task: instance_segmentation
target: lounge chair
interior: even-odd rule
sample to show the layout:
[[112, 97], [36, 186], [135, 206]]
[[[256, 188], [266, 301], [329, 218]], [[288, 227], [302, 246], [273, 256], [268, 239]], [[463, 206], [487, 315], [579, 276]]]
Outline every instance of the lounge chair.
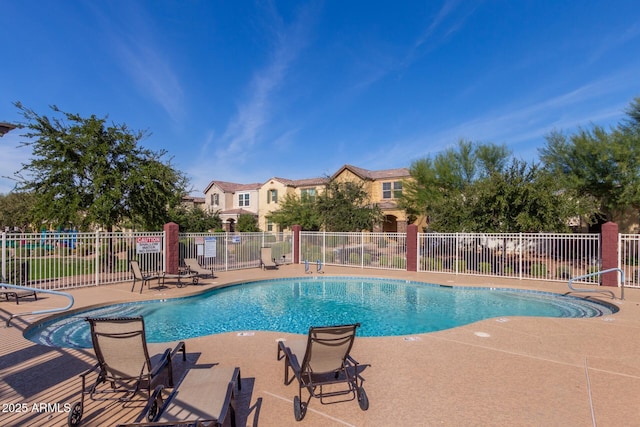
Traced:
[[216, 365], [208, 368], [193, 368], [189, 370], [184, 378], [169, 395], [165, 401], [162, 396], [164, 388], [161, 384], [157, 387], [146, 406], [134, 423], [126, 424], [121, 424], [117, 427], [176, 425], [201, 426], [222, 426], [226, 418], [230, 416], [231, 427], [236, 427], [236, 416], [235, 406], [236, 394], [241, 388], [240, 369]]
[[137, 260], [130, 260], [130, 268], [133, 275], [134, 279], [131, 291], [133, 292], [137, 281], [141, 282], [140, 294], [146, 284], [148, 288], [151, 288], [149, 284], [151, 280], [156, 279], [158, 280], [158, 284], [160, 284], [160, 280], [163, 276], [162, 274], [152, 273], [143, 273], [140, 268], [139, 264]]
[[275, 260], [275, 259], [272, 255], [272, 247], [261, 247], [261, 260], [260, 265], [263, 270], [268, 269], [277, 269], [278, 265]]
[[[367, 410], [369, 406], [368, 398], [362, 385], [358, 363], [349, 355], [355, 338], [356, 329], [360, 324], [320, 327], [310, 327], [307, 340], [294, 341], [288, 344], [285, 340], [278, 343], [278, 360], [284, 359], [284, 382], [287, 386], [294, 380], [289, 378], [289, 369], [298, 381], [299, 391], [293, 400], [295, 420], [299, 421], [304, 418], [309, 403], [312, 397], [319, 398], [322, 404], [335, 403], [357, 399], [361, 410]], [[302, 400], [302, 388], [308, 389], [309, 397], [306, 401]], [[340, 387], [335, 384], [345, 383], [344, 387]], [[322, 390], [327, 385], [328, 390]]]
[[213, 268], [206, 268], [201, 266], [198, 261], [194, 258], [185, 258], [184, 262], [188, 269], [190, 273], [195, 274], [194, 283], [197, 283], [197, 277], [210, 278], [216, 278], [214, 273]]
[[32, 290], [9, 288], [0, 285], [0, 294], [4, 295], [5, 299], [10, 302], [10, 297], [16, 298], [15, 299], [16, 304], [19, 304], [19, 299], [27, 297], [33, 296], [34, 300], [37, 301], [37, 292]]
[[[73, 427], [79, 425], [83, 414], [85, 393], [93, 400], [117, 400], [125, 403], [132, 400], [135, 395], [142, 389], [146, 389], [148, 398], [152, 388], [161, 378], [166, 378], [167, 386], [174, 387], [172, 359], [178, 351], [182, 351], [183, 362], [186, 358], [185, 342], [178, 343], [173, 349], [167, 348], [162, 356], [157, 362], [152, 364], [147, 347], [145, 332], [144, 321], [142, 317], [129, 317], [127, 318], [86, 318], [90, 325], [93, 347], [98, 363], [90, 369], [80, 375], [82, 381], [81, 396], [81, 401], [74, 404], [68, 416], [68, 425]], [[95, 383], [87, 389], [87, 376], [93, 372], [97, 372], [97, 377]], [[166, 369], [166, 377], [161, 375]]]

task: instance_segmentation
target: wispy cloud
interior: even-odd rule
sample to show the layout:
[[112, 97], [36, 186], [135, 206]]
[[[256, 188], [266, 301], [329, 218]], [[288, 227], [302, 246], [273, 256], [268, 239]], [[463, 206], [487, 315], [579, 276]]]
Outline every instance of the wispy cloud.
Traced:
[[382, 60], [377, 62], [376, 66], [370, 66], [370, 72], [364, 75], [360, 75], [354, 89], [360, 91], [374, 84], [392, 73], [399, 72], [409, 67], [417, 60], [443, 44], [454, 34], [463, 28], [464, 24], [476, 9], [476, 5], [471, 6], [467, 3], [463, 3], [459, 0], [446, 0], [421, 34], [415, 40], [413, 44], [406, 48], [404, 53], [395, 58], [389, 55], [377, 55]]
[[[372, 153], [371, 161], [377, 157], [383, 157], [388, 164], [401, 163], [407, 152], [415, 153], [415, 158], [429, 156], [455, 144], [461, 138], [482, 142], [489, 142], [513, 147], [519, 146], [517, 151], [522, 156], [530, 156], [524, 160], [534, 160], [537, 156], [537, 149], [543, 145], [545, 136], [554, 130], [573, 132], [579, 127], [587, 128], [593, 124], [599, 124], [617, 122], [623, 117], [625, 109], [630, 101], [627, 97], [629, 92], [629, 83], [638, 71], [630, 68], [613, 75], [588, 83], [576, 88], [533, 103], [506, 105], [446, 128], [436, 129], [432, 128], [408, 135], [393, 143], [393, 147], [387, 147], [384, 152]], [[393, 157], [398, 152], [397, 158]]]
[[162, 107], [174, 122], [179, 122], [186, 116], [183, 104], [184, 98], [183, 89], [177, 76], [170, 64], [170, 60], [151, 42], [140, 41], [134, 34], [130, 34], [124, 38], [118, 41], [118, 53], [121, 58], [121, 65], [133, 80], [138, 88], [142, 92]]
[[259, 142], [265, 129], [272, 118], [278, 92], [286, 78], [287, 73], [301, 51], [308, 42], [308, 34], [314, 15], [313, 7], [303, 8], [290, 25], [286, 25], [278, 15], [273, 6], [269, 4], [269, 12], [268, 35], [273, 47], [269, 55], [269, 61], [265, 66], [255, 72], [248, 86], [247, 98], [238, 105], [237, 113], [228, 125], [221, 138], [222, 148], [217, 154], [225, 159], [233, 156], [236, 161], [241, 161], [251, 147]]
[[608, 52], [623, 45], [628, 42], [639, 37], [640, 37], [640, 23], [638, 21], [623, 31], [616, 30], [612, 33], [599, 39], [599, 43], [596, 47], [595, 51], [591, 54], [590, 59], [591, 62], [595, 62]]
[[122, 21], [118, 22], [108, 17], [97, 5], [88, 5], [93, 11], [102, 27], [109, 46], [112, 50], [118, 65], [131, 80], [139, 92], [160, 106], [174, 122], [180, 123], [186, 114], [184, 104], [184, 92], [179, 77], [171, 65], [172, 59], [163, 47], [161, 39], [162, 32], [152, 20], [147, 12], [133, 2], [127, 4], [127, 8], [118, 8], [117, 15]]

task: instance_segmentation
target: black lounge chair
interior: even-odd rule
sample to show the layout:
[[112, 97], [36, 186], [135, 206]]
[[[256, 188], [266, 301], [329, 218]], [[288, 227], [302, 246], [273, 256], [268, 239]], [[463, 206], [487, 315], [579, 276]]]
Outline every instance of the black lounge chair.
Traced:
[[[357, 398], [361, 410], [367, 410], [369, 406], [369, 401], [362, 384], [360, 373], [361, 366], [349, 355], [355, 338], [356, 330], [359, 324], [350, 325], [319, 327], [311, 327], [306, 341], [294, 341], [289, 344], [285, 341], [279, 341], [278, 346], [278, 360], [284, 359], [284, 385], [289, 385], [294, 378], [298, 380], [299, 390], [293, 401], [295, 419], [300, 422], [304, 417], [309, 403], [312, 397], [319, 398], [322, 404], [335, 403], [353, 400]], [[305, 402], [302, 398], [302, 388], [308, 389], [309, 397]], [[293, 371], [294, 377], [289, 378], [289, 370]], [[345, 387], [332, 386], [343, 382]], [[328, 391], [324, 391], [323, 386], [330, 386]]]
[[9, 302], [11, 297], [15, 299], [16, 304], [19, 304], [19, 299], [32, 296], [36, 302], [38, 298], [37, 296], [37, 292], [32, 290], [24, 289], [9, 288], [0, 285], [0, 294], [4, 295], [5, 299]]
[[[148, 397], [159, 378], [166, 378], [161, 375], [166, 369], [167, 387], [174, 387], [172, 358], [178, 351], [182, 351], [183, 362], [186, 358], [185, 342], [178, 343], [173, 350], [167, 348], [158, 362], [153, 364], [150, 359], [146, 341], [144, 322], [143, 317], [128, 317], [126, 318], [87, 318], [91, 329], [91, 336], [94, 350], [98, 363], [90, 369], [80, 375], [82, 382], [81, 401], [74, 404], [68, 416], [68, 425], [72, 427], [79, 425], [83, 415], [85, 394], [89, 395], [92, 400], [116, 400], [125, 403], [132, 400], [135, 395], [142, 389], [146, 389]], [[94, 384], [87, 389], [87, 375], [97, 371], [97, 377]]]

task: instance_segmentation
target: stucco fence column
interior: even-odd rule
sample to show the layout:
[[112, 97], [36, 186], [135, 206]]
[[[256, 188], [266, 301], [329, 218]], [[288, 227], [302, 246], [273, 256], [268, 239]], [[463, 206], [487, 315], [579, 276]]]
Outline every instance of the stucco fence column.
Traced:
[[[617, 224], [612, 222], [607, 222], [601, 226], [601, 260], [602, 262], [601, 269], [605, 270], [619, 267], [618, 266], [618, 240], [619, 228]], [[618, 286], [618, 272], [611, 272], [602, 275], [602, 280], [601, 282], [603, 286]]]
[[179, 226], [175, 223], [171, 222], [164, 225], [165, 241], [165, 272], [168, 274], [179, 274], [179, 261], [180, 257], [179, 250]]

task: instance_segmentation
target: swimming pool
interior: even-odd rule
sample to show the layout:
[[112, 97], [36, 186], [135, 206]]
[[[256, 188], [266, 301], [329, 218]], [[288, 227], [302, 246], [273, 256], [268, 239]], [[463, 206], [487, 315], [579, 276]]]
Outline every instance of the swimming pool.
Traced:
[[144, 316], [148, 342], [166, 342], [226, 332], [264, 330], [306, 334], [310, 326], [361, 323], [358, 336], [393, 336], [432, 332], [456, 327], [489, 318], [509, 316], [578, 317], [593, 317], [611, 314], [618, 310], [615, 306], [574, 297], [542, 292], [499, 288], [454, 287], [399, 280], [347, 277], [320, 277], [283, 279], [252, 282], [212, 290], [194, 296], [172, 299], [118, 304], [77, 312], [72, 315], [44, 322], [26, 331], [25, 337], [37, 343], [55, 347], [91, 348], [90, 330], [84, 317]]

